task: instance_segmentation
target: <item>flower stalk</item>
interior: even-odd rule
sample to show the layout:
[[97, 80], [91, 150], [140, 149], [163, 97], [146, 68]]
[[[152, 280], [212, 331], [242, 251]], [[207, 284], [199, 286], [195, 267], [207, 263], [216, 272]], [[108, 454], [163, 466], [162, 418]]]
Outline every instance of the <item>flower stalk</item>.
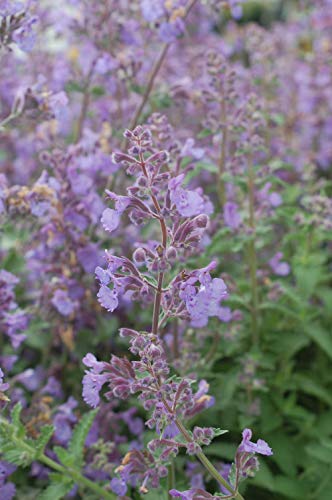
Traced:
[[252, 340], [254, 345], [257, 345], [259, 341], [258, 320], [258, 293], [257, 270], [256, 236], [255, 204], [255, 176], [252, 156], [250, 153], [248, 163], [248, 185], [249, 207], [249, 216], [250, 240], [248, 246], [248, 253], [249, 269], [251, 292], [251, 322]]

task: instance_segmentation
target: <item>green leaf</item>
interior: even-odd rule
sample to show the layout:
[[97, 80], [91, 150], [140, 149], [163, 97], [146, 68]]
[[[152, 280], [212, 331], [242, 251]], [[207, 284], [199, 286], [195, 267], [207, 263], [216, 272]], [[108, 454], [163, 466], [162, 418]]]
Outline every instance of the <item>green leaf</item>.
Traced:
[[284, 476], [274, 476], [274, 491], [282, 494], [288, 499], [294, 499], [298, 500], [301, 498], [308, 498], [307, 496], [309, 488], [302, 479], [300, 482], [298, 478], [294, 479]]
[[42, 427], [41, 432], [38, 438], [35, 440], [34, 445], [35, 449], [38, 453], [42, 453], [44, 450], [48, 442], [51, 438], [53, 434], [55, 428], [51, 425], [46, 425]]
[[217, 443], [212, 444], [208, 447], [205, 450], [206, 455], [210, 456], [214, 456], [225, 460], [229, 460], [230, 461], [234, 459], [234, 455], [237, 448], [237, 444], [225, 443], [219, 443], [215, 442]]
[[68, 447], [68, 450], [71, 456], [73, 456], [77, 465], [81, 466], [83, 462], [83, 453], [85, 441], [93, 422], [98, 411], [98, 409], [95, 409], [84, 415], [74, 429], [72, 437]]
[[311, 339], [314, 342], [332, 359], [332, 332], [329, 332], [321, 327], [318, 323], [313, 323], [305, 326], [305, 332]]
[[11, 413], [12, 423], [15, 429], [15, 435], [20, 438], [21, 438], [25, 437], [26, 433], [26, 432], [25, 428], [20, 419], [20, 416], [22, 411], [22, 407], [21, 403], [17, 403], [14, 407]]
[[197, 137], [198, 139], [203, 138], [205, 138], [209, 136], [213, 135], [213, 131], [207, 128], [204, 129], [198, 133]]
[[64, 448], [59, 446], [54, 446], [54, 451], [58, 457], [61, 463], [67, 467], [73, 467], [76, 463], [75, 458], [68, 450]]
[[106, 91], [105, 91], [104, 87], [100, 86], [94, 86], [91, 90], [91, 94], [97, 97], [105, 95]]
[[230, 472], [228, 477], [228, 481], [227, 482], [234, 488], [236, 488], [237, 487], [236, 482], [237, 471], [236, 468], [235, 463], [232, 463]]
[[296, 477], [297, 471], [297, 466], [296, 461], [297, 453], [298, 449], [292, 440], [289, 439], [289, 436], [281, 431], [271, 433], [273, 434], [266, 436], [266, 440], [272, 448], [273, 452], [273, 461], [278, 465], [280, 469], [285, 475], [290, 476]]
[[202, 171], [207, 171], [211, 173], [216, 174], [218, 173], [218, 167], [214, 164], [202, 161], [200, 161], [196, 163], [194, 169], [187, 173], [186, 180], [189, 181], [195, 177]]
[[251, 482], [256, 485], [271, 491], [274, 491], [274, 478], [272, 473], [266, 463], [261, 460], [263, 459], [259, 459], [259, 471], [258, 471], [253, 479], [251, 479]]
[[228, 430], [223, 430], [219, 428], [213, 428], [214, 436], [214, 437], [222, 435], [229, 432]]
[[317, 443], [313, 443], [308, 445], [305, 449], [308, 454], [316, 459], [329, 465], [332, 464], [332, 446], [327, 446], [323, 441], [321, 444]]
[[23, 451], [19, 449], [15, 449], [6, 445], [6, 446], [2, 447], [2, 451], [1, 449], [3, 459], [8, 462], [15, 465], [25, 467], [31, 464], [34, 458], [30, 454]]
[[69, 81], [65, 86], [65, 88], [66, 92], [70, 93], [71, 92], [77, 92], [82, 93], [84, 92], [84, 88], [79, 82], [73, 81]]
[[303, 375], [299, 374], [294, 374], [294, 380], [298, 385], [298, 390], [304, 392], [313, 396], [324, 402], [328, 405], [332, 407], [332, 396], [331, 392], [320, 384], [319, 382], [308, 376]]
[[297, 320], [298, 321], [299, 320], [299, 316], [297, 312], [290, 308], [276, 303], [270, 302], [264, 302], [260, 304], [259, 308], [262, 310], [272, 310], [281, 313], [286, 316], [291, 317]]
[[52, 483], [36, 498], [39, 500], [61, 500], [70, 492], [74, 485], [73, 481], [69, 481], [65, 482], [63, 476], [59, 474], [51, 474], [50, 476]]

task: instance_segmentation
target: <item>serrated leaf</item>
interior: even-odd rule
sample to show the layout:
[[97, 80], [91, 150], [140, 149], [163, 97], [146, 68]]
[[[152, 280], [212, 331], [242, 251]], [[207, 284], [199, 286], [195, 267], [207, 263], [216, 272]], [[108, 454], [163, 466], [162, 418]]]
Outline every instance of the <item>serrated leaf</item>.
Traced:
[[71, 456], [73, 456], [76, 464], [81, 465], [83, 461], [83, 452], [86, 439], [93, 422], [98, 411], [98, 409], [95, 409], [84, 415], [74, 429], [72, 437], [68, 447], [68, 450]]
[[322, 444], [317, 443], [313, 443], [307, 446], [305, 449], [308, 454], [316, 459], [329, 465], [332, 463], [332, 447], [327, 446], [326, 447], [324, 442], [320, 443]]
[[307, 498], [308, 487], [302, 479], [301, 483], [298, 478], [294, 479], [284, 476], [274, 476], [274, 491], [280, 493], [290, 499], [299, 500], [299, 498]]
[[297, 312], [290, 308], [286, 306], [279, 304], [271, 302], [264, 302], [260, 304], [259, 309], [264, 310], [272, 310], [281, 313], [287, 317], [288, 316], [293, 318], [299, 321], [299, 316]]
[[73, 467], [76, 463], [75, 458], [69, 451], [64, 448], [59, 446], [54, 446], [54, 451], [62, 464], [68, 467]]
[[313, 323], [305, 326], [305, 332], [311, 339], [314, 342], [332, 359], [332, 333], [325, 330], [317, 323]]
[[12, 419], [12, 423], [17, 427], [20, 425], [22, 425], [21, 422], [21, 417], [22, 407], [21, 403], [16, 403], [16, 404], [12, 410], [11, 415]]
[[22, 411], [22, 407], [21, 403], [17, 403], [14, 407], [11, 413], [12, 425], [14, 426], [16, 435], [21, 438], [25, 436], [26, 434], [25, 428], [20, 419], [20, 416]]
[[311, 377], [299, 374], [294, 375], [294, 381], [298, 383], [298, 390], [304, 392], [313, 396], [319, 399], [324, 402], [328, 405], [332, 407], [332, 396], [330, 391], [312, 378]]
[[48, 486], [37, 498], [39, 500], [61, 500], [70, 492], [74, 485], [73, 481], [65, 482], [60, 482], [63, 478], [59, 475], [55, 478], [53, 474], [53, 483]]
[[43, 452], [48, 442], [51, 438], [53, 434], [54, 430], [54, 426], [50, 425], [46, 425], [42, 427], [41, 432], [39, 437], [35, 440], [34, 445], [35, 448], [38, 453]]
[[274, 477], [268, 466], [261, 460], [263, 459], [259, 459], [259, 469], [256, 474], [255, 477], [250, 480], [252, 483], [256, 485], [271, 491], [274, 491]]
[[30, 453], [29, 450], [24, 450], [19, 448], [12, 444], [6, 444], [1, 450], [2, 458], [8, 462], [15, 465], [25, 467], [29, 466], [35, 459], [35, 454], [32, 449]]

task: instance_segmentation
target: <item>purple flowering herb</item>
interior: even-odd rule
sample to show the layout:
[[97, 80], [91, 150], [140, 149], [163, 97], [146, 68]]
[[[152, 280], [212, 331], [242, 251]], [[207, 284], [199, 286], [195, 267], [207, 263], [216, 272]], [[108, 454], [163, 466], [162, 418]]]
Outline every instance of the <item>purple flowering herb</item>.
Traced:
[[120, 196], [107, 190], [107, 196], [115, 203], [115, 209], [105, 209], [101, 222], [106, 230], [113, 231], [118, 226], [120, 215], [126, 210], [133, 224], [140, 225], [152, 219], [159, 222], [161, 241], [152, 246], [142, 245], [135, 250], [132, 261], [125, 257], [117, 257], [106, 251], [107, 269], [97, 267], [96, 274], [101, 286], [98, 295], [99, 302], [112, 313], [117, 306], [119, 297], [130, 290], [132, 300], [153, 302], [151, 334], [124, 328], [120, 331], [121, 336], [129, 339], [131, 353], [138, 356], [138, 361], [130, 361], [113, 355], [109, 363], [99, 361], [90, 353], [82, 360], [88, 368], [83, 379], [83, 399], [94, 408], [100, 403], [100, 391], [106, 383], [109, 389], [105, 396], [109, 399], [115, 398], [126, 399], [132, 394], [139, 393], [139, 399], [151, 416], [145, 423], [151, 429], [155, 429], [160, 437], [149, 442], [149, 460], [155, 461], [154, 472], [150, 465], [146, 470], [140, 465], [137, 471], [135, 452], [128, 453], [117, 470], [119, 477], [112, 480], [113, 487], [124, 492], [124, 484], [139, 474], [141, 483], [140, 492], [147, 491], [149, 485], [155, 488], [159, 483], [159, 479], [168, 473], [164, 465], [184, 447], [188, 455], [196, 455], [205, 465], [210, 474], [221, 483], [236, 499], [243, 497], [225, 481], [203, 453], [202, 446], [209, 444], [213, 438], [223, 432], [218, 429], [195, 427], [193, 432], [188, 431], [184, 422], [214, 402], [206, 393], [208, 386], [202, 380], [198, 392], [193, 391], [193, 381], [187, 378], [172, 379], [162, 342], [158, 336], [161, 310], [166, 320], [173, 316], [189, 321], [196, 327], [204, 327], [211, 316], [225, 319], [225, 310], [219, 303], [227, 297], [227, 288], [222, 278], [212, 278], [210, 273], [215, 269], [217, 263], [211, 262], [207, 267], [188, 272], [182, 269], [169, 283], [166, 292], [164, 285], [171, 259], [183, 250], [184, 245], [193, 252], [208, 224], [208, 215], [211, 211], [211, 204], [200, 190], [191, 190], [183, 187], [184, 175], [177, 172], [172, 173], [167, 165], [170, 160], [168, 152], [154, 150], [151, 131], [139, 125], [133, 131], [127, 130], [124, 135], [132, 144], [127, 154], [119, 153], [113, 154], [113, 161], [122, 164], [130, 174], [136, 177], [135, 184], [127, 188], [128, 196]]

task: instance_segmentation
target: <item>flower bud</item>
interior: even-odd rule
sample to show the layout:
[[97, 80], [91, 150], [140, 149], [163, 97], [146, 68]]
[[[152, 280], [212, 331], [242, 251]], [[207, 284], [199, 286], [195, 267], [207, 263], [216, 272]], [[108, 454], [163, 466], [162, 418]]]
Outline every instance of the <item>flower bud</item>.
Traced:
[[144, 263], [146, 259], [146, 253], [144, 249], [140, 247], [136, 249], [133, 254], [133, 258], [136, 263]]
[[197, 227], [202, 228], [206, 228], [208, 224], [209, 220], [209, 218], [207, 215], [203, 214], [201, 214], [194, 219], [197, 226]]

